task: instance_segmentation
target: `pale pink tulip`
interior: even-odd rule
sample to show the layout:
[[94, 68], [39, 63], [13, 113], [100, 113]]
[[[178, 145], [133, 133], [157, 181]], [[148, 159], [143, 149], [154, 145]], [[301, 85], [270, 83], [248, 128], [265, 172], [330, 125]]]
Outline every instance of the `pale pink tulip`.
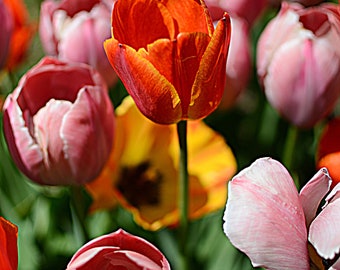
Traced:
[[141, 238], [128, 233], [121, 229], [113, 233], [96, 238], [83, 246], [75, 253], [68, 265], [66, 270], [73, 270], [112, 269], [149, 270], [167, 270], [171, 268], [167, 260], [161, 252], [157, 248], [147, 241]]
[[23, 76], [14, 92], [7, 97], [4, 106], [4, 131], [9, 150], [17, 166], [24, 174], [37, 183], [51, 185], [65, 185], [82, 184], [93, 180], [100, 172], [109, 155], [112, 143], [114, 126], [113, 109], [107, 91], [107, 86], [99, 73], [86, 64], [62, 62], [56, 59], [46, 57]]
[[268, 5], [268, 0], [255, 0], [257, 1], [251, 0], [205, 0], [205, 2], [208, 7], [212, 17], [221, 10], [225, 11], [229, 13], [231, 17], [235, 16], [240, 17], [246, 20], [251, 27], [254, 22], [261, 14], [265, 10]]
[[[269, 269], [283, 270], [288, 269], [296, 269], [303, 270], [316, 269], [316, 262], [323, 262], [334, 269], [339, 269], [340, 231], [339, 223], [340, 219], [340, 185], [338, 185], [329, 193], [330, 186], [332, 181], [326, 169], [319, 170], [311, 180], [298, 192], [290, 175], [282, 164], [270, 158], [257, 159], [250, 167], [243, 170], [229, 182], [228, 191], [228, 199], [224, 215], [224, 229], [225, 233], [233, 245], [248, 255], [255, 267], [259, 266]], [[309, 253], [308, 245], [312, 245], [316, 252], [316, 256]], [[322, 207], [322, 211], [318, 214], [321, 202], [327, 194], [326, 201]]]
[[[226, 78], [225, 89], [219, 108], [222, 109], [227, 109], [233, 106], [238, 97], [248, 84], [251, 73], [252, 67], [249, 33], [249, 23], [243, 18], [239, 17], [236, 15], [231, 15], [231, 36], [229, 49], [229, 53], [226, 66]], [[222, 7], [224, 2], [220, 1], [209, 1], [205, 1], [214, 22], [218, 21], [223, 15], [224, 11]]]
[[229, 50], [230, 52], [227, 60], [226, 73], [227, 74], [226, 79], [225, 90], [220, 104], [220, 108], [225, 109], [232, 107], [239, 96], [246, 88], [248, 84], [251, 73], [252, 67], [249, 34], [248, 25], [244, 19], [234, 16], [231, 17], [232, 31]]
[[104, 40], [110, 37], [111, 29], [111, 12], [115, 0], [63, 0], [59, 1], [49, 0], [45, 0], [41, 6], [39, 31], [41, 40], [43, 47], [48, 55], [55, 56], [62, 60], [80, 62], [88, 64], [97, 69], [105, 79], [109, 86], [113, 84], [119, 79], [109, 63], [104, 51], [103, 44]]
[[12, 17], [10, 12], [7, 7], [3, 2], [3, 0], [0, 0], [0, 23], [1, 21], [0, 28], [0, 34], [1, 32], [0, 39], [0, 69], [3, 68], [9, 55], [8, 56], [9, 50], [9, 46], [13, 29], [13, 17]]
[[275, 109], [285, 118], [295, 125], [302, 128], [309, 128], [328, 115], [333, 109], [340, 94], [340, 45], [340, 18], [337, 4], [325, 4], [318, 6], [306, 8], [296, 3], [288, 3], [284, 2], [279, 13], [267, 26], [260, 37], [257, 49], [257, 71], [268, 100]]

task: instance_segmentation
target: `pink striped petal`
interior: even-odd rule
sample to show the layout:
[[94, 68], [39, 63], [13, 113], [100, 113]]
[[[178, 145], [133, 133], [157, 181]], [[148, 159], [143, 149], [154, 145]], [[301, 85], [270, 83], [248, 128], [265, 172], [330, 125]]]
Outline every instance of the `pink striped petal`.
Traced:
[[309, 269], [309, 261], [307, 249], [307, 234], [304, 215], [302, 207], [299, 201], [298, 194], [292, 179], [287, 170], [278, 162], [269, 158], [262, 158], [254, 162], [250, 167], [243, 170], [229, 182], [228, 199], [224, 216], [224, 230], [231, 243], [250, 257], [254, 267], [260, 266], [271, 269], [298, 269], [305, 270]]

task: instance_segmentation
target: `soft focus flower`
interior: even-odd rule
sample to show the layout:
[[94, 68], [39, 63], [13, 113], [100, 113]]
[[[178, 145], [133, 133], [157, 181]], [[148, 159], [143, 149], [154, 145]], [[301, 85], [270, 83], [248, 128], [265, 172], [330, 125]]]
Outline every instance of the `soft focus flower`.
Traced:
[[[236, 15], [231, 15], [230, 17], [232, 30], [230, 40], [230, 44], [226, 70], [226, 79], [225, 88], [219, 108], [226, 109], [232, 107], [240, 94], [247, 86], [252, 68], [250, 47], [249, 30], [249, 25], [246, 20]], [[223, 7], [226, 2], [210, 1], [206, 1], [209, 10], [214, 22], [223, 16], [224, 11]]]
[[333, 180], [333, 186], [340, 182], [340, 169], [339, 171], [340, 165], [340, 118], [335, 118], [330, 120], [324, 128], [320, 137], [317, 149], [316, 158], [317, 168], [327, 167], [330, 175]]
[[[13, 29], [12, 34], [10, 40], [8, 58], [7, 56], [5, 67], [9, 70], [13, 69], [23, 61], [26, 52], [29, 46], [34, 33], [35, 29], [34, 25], [29, 22], [29, 15], [25, 5], [22, 0], [3, 0], [3, 2], [7, 7], [9, 11], [13, 25]], [[3, 32], [0, 33], [3, 35]], [[1, 20], [1, 24], [3, 23]]]
[[0, 69], [2, 69], [3, 68], [8, 57], [10, 41], [12, 34], [14, 23], [12, 19], [13, 19], [9, 10], [8, 7], [4, 4], [4, 0], [0, 0], [0, 22], [1, 20], [0, 29], [1, 34], [0, 37]]
[[279, 13], [267, 26], [260, 37], [257, 54], [257, 71], [268, 100], [279, 113], [298, 127], [309, 128], [313, 126], [331, 112], [340, 94], [339, 88], [340, 80], [340, 49], [338, 45], [340, 41], [340, 24], [338, 6], [330, 3], [314, 7], [306, 8], [296, 3], [292, 4], [284, 2]]
[[107, 91], [107, 87], [100, 74], [87, 65], [79, 63], [65, 63], [53, 58], [45, 58], [23, 76], [14, 92], [7, 97], [4, 106], [4, 131], [9, 150], [16, 164], [23, 173], [35, 182], [51, 185], [80, 184], [87, 182], [98, 176], [109, 155], [112, 143], [113, 133], [113, 109]]
[[206, 3], [210, 11], [212, 16], [215, 16], [216, 12], [219, 13], [221, 9], [229, 13], [233, 17], [239, 17], [245, 19], [250, 26], [252, 26], [255, 20], [258, 18], [268, 5], [268, 0], [228, 0], [205, 0]]
[[45, 50], [48, 55], [56, 56], [60, 59], [66, 61], [72, 61], [85, 63], [91, 65], [99, 71], [109, 85], [115, 83], [118, 79], [107, 58], [103, 46], [103, 41], [110, 37], [111, 21], [111, 11], [115, 0], [62, 0], [58, 1], [50, 0], [45, 0], [41, 6], [39, 31], [42, 44]]
[[[323, 0], [289, 0], [289, 2], [296, 2], [301, 4], [305, 6], [311, 6], [319, 4], [325, 1]], [[282, 0], [269, 0], [270, 3], [274, 6], [280, 6], [280, 4], [284, 1]]]
[[18, 251], [17, 244], [18, 230], [17, 226], [8, 221], [2, 217], [0, 217], [0, 269], [9, 270], [17, 270], [18, 262]]
[[[314, 176], [302, 189], [298, 194], [292, 178], [282, 164], [270, 158], [262, 158], [254, 162], [250, 167], [243, 170], [229, 182], [228, 191], [228, 199], [224, 216], [224, 230], [231, 243], [249, 256], [254, 267], [260, 266], [269, 269], [298, 269], [302, 270], [315, 269], [340, 269], [339, 251], [340, 247], [340, 235], [339, 220], [340, 202], [339, 197], [340, 185], [338, 185], [327, 195], [332, 181], [325, 168], [318, 171]], [[320, 203], [326, 195], [325, 203], [320, 209]]]
[[[93, 199], [92, 210], [116, 206], [117, 202], [132, 212], [137, 223], [147, 229], [156, 230], [165, 226], [178, 224], [177, 192], [178, 174], [178, 140], [175, 125], [168, 126], [156, 124], [144, 117], [133, 103], [132, 99], [128, 96], [117, 109], [115, 142], [111, 156], [106, 166], [99, 177], [94, 181], [86, 186]], [[188, 165], [190, 186], [190, 218], [198, 218], [205, 214], [222, 208], [226, 199], [226, 183], [236, 171], [236, 161], [230, 149], [226, 144], [222, 137], [199, 121], [188, 122], [188, 153], [190, 157]]]
[[107, 235], [101, 236], [87, 243], [76, 252], [67, 266], [67, 270], [105, 269], [119, 269], [164, 270], [170, 269], [170, 265], [164, 255], [153, 245], [144, 239], [128, 233], [121, 229], [120, 229], [115, 232]]
[[112, 15], [112, 38], [104, 42], [104, 46], [111, 64], [143, 114], [153, 121], [162, 124], [172, 124], [184, 119], [197, 119], [205, 117], [217, 107], [222, 97], [225, 80], [226, 61], [230, 36], [230, 20], [226, 13], [218, 23], [215, 30], [211, 19], [203, 1], [185, 0], [152, 1], [140, 0], [118, 0], [114, 7]]

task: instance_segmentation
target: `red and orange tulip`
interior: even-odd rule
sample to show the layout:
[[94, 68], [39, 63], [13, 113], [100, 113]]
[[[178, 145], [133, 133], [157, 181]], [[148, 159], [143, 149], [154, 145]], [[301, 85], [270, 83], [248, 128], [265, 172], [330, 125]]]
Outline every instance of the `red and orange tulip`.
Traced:
[[16, 270], [18, 265], [18, 255], [17, 242], [18, 230], [17, 226], [8, 221], [2, 217], [0, 217], [0, 269]]
[[114, 7], [112, 15], [112, 38], [105, 41], [104, 48], [111, 64], [143, 114], [156, 123], [165, 124], [177, 123], [181, 120], [203, 118], [212, 112], [218, 105], [221, 99], [224, 89], [226, 73], [226, 61], [230, 39], [230, 19], [226, 13], [218, 23], [215, 30], [211, 19], [203, 0], [171, 0], [165, 1], [147, 0], [118, 0]]
[[6, 5], [9, 10], [12, 17], [13, 25], [13, 31], [10, 39], [9, 48], [9, 53], [5, 67], [10, 70], [14, 69], [23, 59], [28, 48], [31, 40], [33, 36], [35, 29], [34, 25], [29, 22], [29, 14], [25, 5], [22, 0], [4, 0], [4, 4]]

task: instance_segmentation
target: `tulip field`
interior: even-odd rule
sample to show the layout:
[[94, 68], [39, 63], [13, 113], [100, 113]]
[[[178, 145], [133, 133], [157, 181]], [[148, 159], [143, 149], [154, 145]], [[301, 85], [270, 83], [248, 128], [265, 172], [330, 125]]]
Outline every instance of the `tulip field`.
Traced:
[[340, 7], [338, 1], [306, 0], [180, 0], [0, 0], [0, 270], [112, 269], [237, 270], [265, 269], [288, 270], [340, 270], [340, 49]]

